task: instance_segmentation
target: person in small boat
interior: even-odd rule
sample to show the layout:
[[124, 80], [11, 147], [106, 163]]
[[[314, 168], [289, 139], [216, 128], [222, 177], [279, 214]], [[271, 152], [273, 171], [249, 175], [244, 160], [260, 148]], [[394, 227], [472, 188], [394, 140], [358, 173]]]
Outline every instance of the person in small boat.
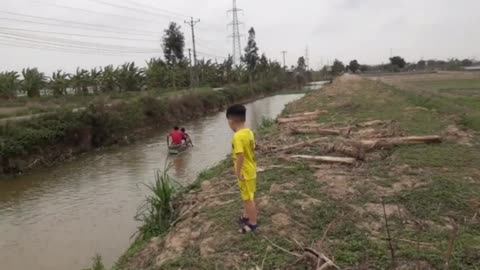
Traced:
[[183, 137], [182, 139], [185, 144], [185, 145], [189, 146], [193, 146], [193, 143], [190, 137], [186, 132], [186, 129], [185, 128], [181, 128], [181, 132], [183, 133]]
[[170, 147], [179, 147], [182, 145], [183, 141], [184, 133], [181, 131], [180, 130], [178, 126], [175, 126], [173, 130], [167, 137], [167, 145]]

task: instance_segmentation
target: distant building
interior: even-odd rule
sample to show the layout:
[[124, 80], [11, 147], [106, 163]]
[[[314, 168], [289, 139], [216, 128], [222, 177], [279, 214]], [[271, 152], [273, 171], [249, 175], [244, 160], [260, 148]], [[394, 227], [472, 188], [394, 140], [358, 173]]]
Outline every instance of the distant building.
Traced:
[[464, 70], [469, 71], [480, 71], [480, 65], [476, 65], [478, 66], [474, 66], [464, 67]]

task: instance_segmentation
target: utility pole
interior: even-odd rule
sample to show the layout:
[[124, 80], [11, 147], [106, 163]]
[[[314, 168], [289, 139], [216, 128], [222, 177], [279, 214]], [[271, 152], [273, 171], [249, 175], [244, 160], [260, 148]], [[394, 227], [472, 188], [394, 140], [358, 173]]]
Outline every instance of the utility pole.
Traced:
[[194, 79], [194, 86], [196, 86], [198, 79], [196, 70], [197, 66], [197, 57], [196, 53], [195, 36], [195, 25], [201, 21], [199, 20], [194, 20], [192, 16], [190, 20], [191, 21], [185, 21], [185, 23], [191, 27], [192, 38], [193, 52], [194, 62], [193, 60]]
[[232, 9], [227, 11], [232, 13], [232, 22], [228, 25], [232, 27], [232, 35], [230, 36], [232, 39], [232, 51], [233, 63], [235, 64], [239, 64], [242, 53], [241, 42], [241, 37], [239, 27], [239, 25], [243, 23], [241, 23], [238, 18], [238, 12], [243, 10], [237, 8], [236, 1], [237, 0], [233, 0], [233, 5]]
[[191, 51], [192, 51], [190, 47], [188, 50], [189, 55], [190, 67], [190, 86], [192, 90], [194, 87], [194, 78], [193, 71], [192, 58]]
[[306, 69], [308, 72], [309, 68], [309, 50], [307, 45], [305, 55], [306, 60], [305, 58], [306, 62]]
[[283, 67], [286, 68], [285, 62], [286, 64], [285, 58], [285, 54], [286, 56], [287, 51], [281, 51], [281, 52], [283, 55]]

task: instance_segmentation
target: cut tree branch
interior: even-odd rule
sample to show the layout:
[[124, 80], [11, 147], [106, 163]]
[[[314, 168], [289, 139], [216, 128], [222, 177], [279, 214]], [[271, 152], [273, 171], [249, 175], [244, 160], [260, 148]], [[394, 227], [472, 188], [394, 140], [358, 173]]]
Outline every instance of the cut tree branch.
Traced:
[[361, 140], [361, 144], [368, 150], [379, 148], [389, 148], [401, 145], [413, 145], [418, 144], [437, 143], [441, 143], [443, 139], [439, 136], [410, 136], [406, 137], [401, 137], [389, 138], [369, 140]]

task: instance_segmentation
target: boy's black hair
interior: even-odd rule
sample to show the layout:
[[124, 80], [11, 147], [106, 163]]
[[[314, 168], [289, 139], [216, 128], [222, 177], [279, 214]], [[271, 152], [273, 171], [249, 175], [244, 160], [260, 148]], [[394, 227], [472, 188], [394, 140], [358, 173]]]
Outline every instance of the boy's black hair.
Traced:
[[181, 131], [184, 132], [187, 130], [185, 128], [181, 128]]
[[243, 122], [247, 121], [246, 120], [246, 107], [240, 104], [236, 104], [238, 105], [233, 105], [228, 108], [226, 114], [227, 119], [232, 119], [236, 121]]
[[176, 126], [175, 125], [174, 130], [179, 130], [179, 128], [180, 127]]

